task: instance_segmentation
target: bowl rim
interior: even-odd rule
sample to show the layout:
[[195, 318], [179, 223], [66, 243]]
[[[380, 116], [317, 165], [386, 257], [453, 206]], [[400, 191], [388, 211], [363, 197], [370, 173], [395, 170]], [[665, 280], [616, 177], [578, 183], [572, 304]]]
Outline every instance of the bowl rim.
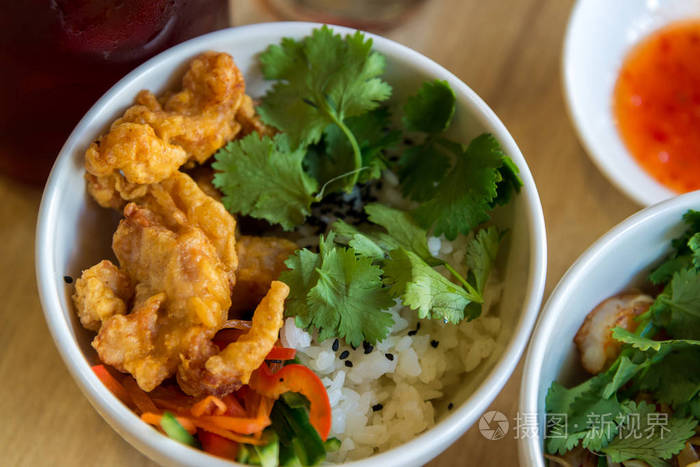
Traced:
[[538, 391], [542, 370], [542, 365], [547, 356], [546, 351], [548, 343], [557, 336], [554, 327], [558, 316], [565, 312], [565, 306], [571, 293], [576, 289], [587, 272], [600, 258], [614, 253], [616, 245], [629, 235], [656, 222], [657, 218], [665, 216], [670, 212], [678, 212], [678, 222], [682, 213], [700, 203], [700, 190], [680, 195], [643, 209], [631, 215], [613, 227], [588, 247], [567, 270], [558, 283], [543, 307], [532, 335], [530, 344], [526, 354], [520, 388], [519, 407], [520, 412], [526, 414], [537, 414], [537, 437], [518, 437], [518, 451], [521, 465], [545, 466], [543, 460], [541, 416], [538, 406], [540, 395]]
[[[639, 166], [641, 179], [629, 179], [614, 167], [610, 157], [604, 157], [612, 151], [608, 148], [600, 148], [598, 141], [594, 133], [587, 124], [588, 118], [578, 110], [574, 96], [574, 72], [572, 62], [576, 59], [573, 51], [574, 33], [575, 26], [581, 19], [584, 6], [588, 0], [577, 0], [571, 11], [568, 19], [563, 43], [560, 63], [561, 75], [561, 87], [564, 98], [566, 111], [578, 138], [590, 160], [612, 185], [640, 206], [649, 206], [678, 195], [652, 177], [634, 160], [635, 165]], [[634, 159], [622, 141], [622, 155]], [[653, 186], [653, 194], [648, 188]]]
[[[70, 324], [64, 319], [59, 300], [60, 292], [53, 263], [55, 248], [52, 235], [59, 218], [58, 201], [62, 186], [62, 173], [68, 171], [72, 152], [89, 126], [134, 79], [159, 67], [163, 63], [182, 62], [182, 58], [204, 49], [216, 48], [217, 43], [234, 41], [239, 37], [257, 35], [263, 38], [282, 29], [287, 36], [302, 31], [306, 34], [323, 24], [306, 22], [273, 22], [234, 27], [206, 34], [179, 44], [153, 57], [121, 79], [100, 98], [79, 122], [62, 148], [55, 162], [44, 191], [39, 211], [36, 234], [35, 263], [38, 290], [46, 321], [56, 346], [72, 376], [91, 404], [118, 433], [141, 452], [156, 461], [176, 465], [196, 465], [204, 462], [217, 466], [241, 465], [214, 457], [176, 442], [156, 432], [125, 407], [98, 381], [72, 335]], [[533, 177], [523, 156], [509, 132], [495, 114], [475, 92], [453, 74], [432, 60], [413, 50], [390, 39], [365, 32], [374, 42], [373, 47], [386, 53], [394, 53], [415, 68], [436, 79], [446, 80], [473, 113], [497, 138], [520, 169], [523, 186], [519, 196], [523, 197], [528, 225], [530, 252], [527, 291], [513, 335], [497, 362], [469, 399], [433, 427], [405, 443], [382, 453], [347, 464], [358, 466], [379, 465], [411, 465], [426, 462], [444, 450], [468, 429], [496, 397], [514, 370], [525, 348], [542, 301], [546, 272], [546, 234], [542, 208]], [[355, 29], [332, 25], [334, 30], [343, 34], [354, 33]]]

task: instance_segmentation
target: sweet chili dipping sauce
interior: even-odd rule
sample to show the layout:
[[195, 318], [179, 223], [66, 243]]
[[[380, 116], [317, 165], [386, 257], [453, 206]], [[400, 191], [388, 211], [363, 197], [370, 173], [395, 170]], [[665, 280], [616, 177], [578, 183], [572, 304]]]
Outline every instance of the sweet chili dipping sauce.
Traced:
[[655, 33], [640, 43], [628, 56], [623, 65], [616, 85], [614, 97], [614, 111], [621, 136], [628, 149], [646, 171], [658, 181], [676, 192], [684, 192], [700, 189], [700, 22], [685, 22], [674, 24]]

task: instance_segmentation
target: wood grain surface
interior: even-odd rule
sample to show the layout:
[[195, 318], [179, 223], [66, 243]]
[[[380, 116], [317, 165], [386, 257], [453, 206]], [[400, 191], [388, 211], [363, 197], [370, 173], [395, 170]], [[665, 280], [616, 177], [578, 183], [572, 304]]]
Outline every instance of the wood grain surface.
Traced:
[[[564, 31], [573, 0], [429, 0], [418, 12], [398, 28], [385, 34], [437, 61], [473, 88], [495, 111], [515, 138], [532, 170], [544, 208], [549, 250], [546, 298], [567, 268], [593, 241], [617, 223], [640, 208], [616, 190], [593, 166], [579, 143], [565, 109], [560, 82], [560, 60]], [[34, 267], [34, 232], [41, 191], [17, 184], [0, 176], [0, 326], [0, 466], [88, 466], [148, 466], [155, 465], [125, 442], [103, 420], [82, 395], [58, 355], [45, 323], [36, 290]], [[498, 441], [487, 441], [474, 427], [429, 465], [436, 467], [460, 465], [493, 466], [517, 465], [517, 445], [512, 433]], [[522, 363], [491, 407], [504, 413], [512, 419], [516, 416]], [[232, 14], [234, 25], [275, 19], [252, 1], [234, 1]]]

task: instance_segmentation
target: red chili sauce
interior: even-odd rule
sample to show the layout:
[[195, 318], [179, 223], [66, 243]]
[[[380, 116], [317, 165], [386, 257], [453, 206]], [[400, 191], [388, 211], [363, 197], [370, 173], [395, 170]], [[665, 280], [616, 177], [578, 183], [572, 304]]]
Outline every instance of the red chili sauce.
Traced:
[[649, 174], [670, 189], [680, 193], [700, 189], [700, 22], [684, 22], [671, 25], [651, 35], [634, 48], [625, 60], [616, 84], [614, 99], [614, 111], [621, 136], [629, 151]]

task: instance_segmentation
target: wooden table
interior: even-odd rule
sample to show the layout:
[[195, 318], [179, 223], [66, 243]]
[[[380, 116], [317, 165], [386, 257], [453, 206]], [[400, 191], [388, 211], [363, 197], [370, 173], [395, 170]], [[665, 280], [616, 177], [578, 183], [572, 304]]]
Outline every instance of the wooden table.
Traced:
[[[578, 141], [565, 110], [560, 83], [560, 59], [563, 35], [573, 0], [431, 0], [405, 24], [386, 35], [433, 58], [468, 84], [493, 108], [511, 132], [530, 165], [541, 196], [547, 228], [549, 251], [546, 297], [571, 263], [600, 235], [639, 208], [610, 185], [588, 159]], [[154, 464], [128, 445], [104, 422], [79, 391], [59, 357], [45, 324], [36, 289], [34, 270], [34, 231], [41, 192], [0, 177], [0, 296], [2, 300], [0, 315], [0, 443], [3, 447], [0, 464], [10, 466], [58, 465], [145, 466]], [[511, 434], [499, 441], [488, 441], [473, 427], [430, 466], [474, 465], [516, 465], [517, 459], [516, 441]], [[492, 406], [512, 419], [516, 416], [522, 364]], [[234, 1], [234, 23], [269, 21], [270, 17], [247, 0]]]

